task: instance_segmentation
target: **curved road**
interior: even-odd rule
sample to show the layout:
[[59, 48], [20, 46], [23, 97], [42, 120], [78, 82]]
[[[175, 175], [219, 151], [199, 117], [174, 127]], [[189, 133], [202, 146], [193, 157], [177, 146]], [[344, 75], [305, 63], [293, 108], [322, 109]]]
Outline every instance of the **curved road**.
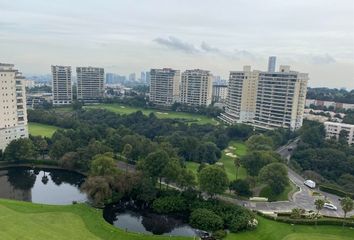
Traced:
[[[314, 202], [318, 198], [325, 198], [333, 204], [339, 209], [336, 211], [324, 209], [319, 212], [323, 215], [330, 216], [343, 217], [344, 214], [341, 208], [340, 203], [340, 198], [335, 195], [323, 192], [317, 189], [313, 190], [304, 185], [303, 183], [305, 180], [303, 177], [296, 173], [287, 166], [289, 179], [299, 188], [299, 191], [295, 192], [291, 197], [290, 201], [267, 202], [257, 202], [240, 200], [219, 195], [218, 198], [223, 200], [244, 206], [250, 209], [259, 211], [268, 212], [290, 212], [294, 208], [302, 208], [306, 210], [315, 210]], [[277, 151], [283, 158], [289, 160], [293, 152], [288, 149], [295, 149], [297, 145], [299, 139], [295, 139], [294, 141], [284, 146], [280, 147]], [[135, 166], [122, 162], [118, 162], [117, 167], [125, 170], [130, 172], [135, 171]], [[313, 196], [313, 191], [319, 192], [322, 196]], [[354, 211], [352, 211], [346, 215], [349, 216], [354, 216]]]
[[[303, 184], [305, 180], [304, 178], [292, 170], [287, 166], [289, 179], [299, 188], [299, 191], [295, 192], [291, 197], [290, 201], [268, 202], [261, 202], [243, 201], [225, 197], [221, 196], [218, 198], [231, 202], [233, 202], [254, 210], [266, 212], [290, 212], [294, 208], [302, 208], [306, 210], [315, 210], [314, 201], [319, 198], [324, 198], [334, 204], [339, 209], [336, 211], [324, 209], [319, 212], [323, 215], [330, 216], [343, 217], [344, 213], [341, 208], [340, 203], [340, 197], [321, 191], [318, 189], [313, 190], [309, 188]], [[280, 147], [277, 151], [283, 158], [289, 160], [292, 154], [292, 150], [296, 148], [299, 139], [295, 139], [294, 141], [284, 146]], [[312, 196], [314, 191], [319, 193], [323, 196]], [[354, 211], [352, 211], [347, 214], [347, 216], [354, 216]]]

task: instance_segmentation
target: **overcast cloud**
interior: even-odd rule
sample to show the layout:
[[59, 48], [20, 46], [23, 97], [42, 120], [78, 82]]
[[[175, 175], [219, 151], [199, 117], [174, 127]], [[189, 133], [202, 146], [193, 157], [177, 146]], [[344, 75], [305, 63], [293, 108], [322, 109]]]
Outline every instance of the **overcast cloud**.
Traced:
[[92, 65], [106, 67], [106, 72], [114, 72], [125, 74], [147, 70], [153, 67], [171, 67], [179, 69], [200, 68], [211, 70], [215, 74], [227, 78], [229, 70], [240, 70], [246, 63], [260, 70], [266, 69], [268, 55], [276, 55], [278, 59], [277, 64], [290, 64], [292, 69], [310, 73], [310, 86], [322, 86], [354, 88], [354, 0], [348, 0], [206, 0], [115, 0], [72, 0], [0, 0], [0, 62], [14, 62], [24, 73], [31, 74], [49, 73], [51, 64], [62, 64], [76, 66]]

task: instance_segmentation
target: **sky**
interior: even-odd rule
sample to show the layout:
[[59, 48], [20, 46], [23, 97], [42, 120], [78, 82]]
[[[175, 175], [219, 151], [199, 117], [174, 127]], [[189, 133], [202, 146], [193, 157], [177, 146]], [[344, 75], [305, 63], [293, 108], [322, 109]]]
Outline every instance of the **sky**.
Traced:
[[290, 65], [293, 70], [309, 73], [309, 85], [313, 87], [323, 86], [341, 88], [354, 89], [354, 0], [209, 0], [59, 0], [0, 0], [0, 62], [14, 63], [25, 74], [49, 74], [51, 65], [91, 66], [104, 67], [106, 72], [126, 74], [133, 72], [147, 71], [151, 68], [169, 67], [182, 70], [198, 68], [210, 70], [213, 74], [228, 78], [229, 71], [242, 70], [242, 65], [251, 65], [253, 69], [266, 70], [268, 56], [277, 56], [277, 65]]

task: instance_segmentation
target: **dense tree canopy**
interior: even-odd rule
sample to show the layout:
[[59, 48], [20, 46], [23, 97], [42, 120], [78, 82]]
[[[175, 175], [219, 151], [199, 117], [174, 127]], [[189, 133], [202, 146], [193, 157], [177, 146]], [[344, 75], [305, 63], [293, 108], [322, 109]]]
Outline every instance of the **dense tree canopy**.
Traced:
[[207, 192], [209, 195], [213, 196], [216, 194], [222, 194], [227, 188], [229, 184], [229, 181], [225, 172], [224, 169], [218, 166], [207, 166], [201, 170], [198, 176], [199, 183], [200, 187], [200, 190]]

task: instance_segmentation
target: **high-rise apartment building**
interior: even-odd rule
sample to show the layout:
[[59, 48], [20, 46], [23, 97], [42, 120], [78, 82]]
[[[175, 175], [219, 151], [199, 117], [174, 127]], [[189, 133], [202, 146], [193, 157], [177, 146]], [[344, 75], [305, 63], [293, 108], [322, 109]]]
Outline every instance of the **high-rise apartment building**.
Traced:
[[230, 124], [237, 123], [252, 123], [255, 116], [256, 108], [256, 99], [259, 71], [253, 70], [252, 72], [250, 66], [244, 66], [243, 71], [231, 71], [229, 77], [228, 94], [226, 104], [225, 112], [219, 117], [224, 121]]
[[180, 71], [168, 68], [164, 68], [162, 69], [151, 69], [149, 76], [150, 80], [150, 101], [157, 105], [167, 106], [171, 105], [179, 100], [179, 93], [180, 75]]
[[280, 72], [271, 72], [251, 71], [249, 66], [245, 66], [244, 71], [234, 72], [230, 72], [229, 91], [225, 112], [219, 118], [229, 124], [238, 123], [247, 123], [259, 128], [272, 129], [281, 127], [296, 130], [302, 126], [308, 79], [308, 74], [291, 71], [289, 66], [280, 66]]
[[209, 71], [197, 69], [193, 70], [187, 70], [182, 73], [180, 92], [180, 101], [185, 104], [197, 106], [202, 106], [200, 105], [206, 106], [210, 105], [212, 101], [212, 75]]
[[52, 76], [52, 84], [53, 100], [53, 104], [56, 105], [60, 105], [71, 104], [73, 99], [72, 92], [72, 84], [71, 67], [69, 66], [51, 66]]
[[302, 125], [307, 90], [308, 74], [291, 71], [289, 66], [280, 66], [280, 72], [261, 72], [259, 75], [257, 97], [256, 112], [254, 120], [254, 125], [264, 128], [272, 129], [281, 127], [293, 130], [299, 129]]
[[274, 56], [270, 56], [268, 60], [268, 72], [275, 72], [276, 66], [276, 57]]
[[16, 139], [28, 137], [27, 121], [26, 102], [25, 85], [24, 83], [25, 79], [17, 69], [15, 69], [13, 64], [6, 64], [0, 63], [0, 150], [4, 151], [6, 147], [11, 141]]
[[88, 102], [94, 102], [103, 98], [104, 96], [104, 70], [103, 68], [91, 67], [78, 67], [76, 68], [77, 78], [77, 99], [81, 101]]

